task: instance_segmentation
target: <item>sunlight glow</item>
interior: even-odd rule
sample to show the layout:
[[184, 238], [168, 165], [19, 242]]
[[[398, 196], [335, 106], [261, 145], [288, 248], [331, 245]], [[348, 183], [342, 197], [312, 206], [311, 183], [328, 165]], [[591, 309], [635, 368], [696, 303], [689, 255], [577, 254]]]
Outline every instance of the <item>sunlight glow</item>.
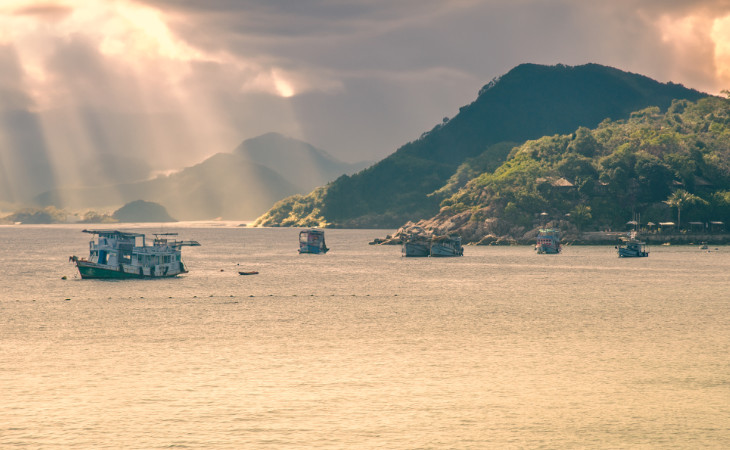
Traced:
[[292, 97], [295, 93], [293, 88], [291, 84], [276, 70], [272, 70], [271, 74], [274, 84], [276, 91], [281, 97], [287, 98]]
[[667, 61], [668, 67], [665, 71], [670, 77], [684, 76], [695, 80], [694, 87], [711, 92], [720, 90], [721, 74], [727, 71], [728, 64], [725, 47], [727, 43], [727, 37], [723, 35], [724, 19], [717, 20], [710, 11], [697, 10], [695, 13], [679, 17], [667, 15], [661, 16], [655, 22], [661, 34], [662, 41], [668, 46], [673, 59]]
[[730, 89], [730, 16], [726, 16], [715, 20], [711, 30], [711, 36], [715, 45], [715, 52], [714, 52], [716, 71], [717, 75], [721, 82], [725, 84], [724, 89]]
[[136, 56], [142, 58], [154, 58], [161, 57], [173, 60], [188, 61], [196, 59], [205, 59], [203, 54], [176, 38], [166, 24], [164, 15], [157, 10], [132, 3], [111, 3], [111, 10], [105, 12], [109, 14], [108, 23], [100, 48], [104, 54], [117, 55]]

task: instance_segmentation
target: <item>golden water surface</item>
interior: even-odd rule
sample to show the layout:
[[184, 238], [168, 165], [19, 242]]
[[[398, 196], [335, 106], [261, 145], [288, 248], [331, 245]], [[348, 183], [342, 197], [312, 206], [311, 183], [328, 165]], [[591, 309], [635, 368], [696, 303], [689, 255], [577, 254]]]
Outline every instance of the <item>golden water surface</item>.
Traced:
[[[80, 280], [67, 256], [88, 254], [88, 237], [79, 226], [0, 227], [0, 448], [547, 448], [728, 448], [730, 435], [730, 247], [702, 251], [697, 247], [653, 247], [649, 258], [618, 259], [612, 247], [566, 247], [561, 255], [536, 255], [530, 247], [466, 247], [463, 258], [400, 258], [400, 247], [367, 245], [386, 231], [327, 230], [328, 255], [297, 255], [297, 230], [169, 225], [135, 231], [180, 231], [181, 238], [198, 240], [203, 246], [183, 249], [190, 273], [173, 279], [117, 281]], [[259, 275], [240, 276], [237, 271], [257, 270]]]

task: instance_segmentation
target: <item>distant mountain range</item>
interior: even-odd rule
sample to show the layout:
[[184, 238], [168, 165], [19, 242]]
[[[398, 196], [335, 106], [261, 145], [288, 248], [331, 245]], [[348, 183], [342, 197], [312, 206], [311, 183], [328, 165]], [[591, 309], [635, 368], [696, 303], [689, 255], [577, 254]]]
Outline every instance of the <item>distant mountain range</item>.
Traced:
[[198, 164], [172, 174], [138, 182], [78, 188], [54, 189], [37, 196], [35, 200], [36, 205], [72, 209], [109, 209], [139, 199], [158, 203], [166, 207], [170, 214], [180, 220], [203, 220], [217, 218], [236, 220], [252, 220], [262, 214], [277, 201], [289, 195], [307, 192], [316, 186], [325, 184], [346, 173], [352, 173], [369, 163], [351, 164], [339, 161], [327, 153], [304, 142], [274, 133], [269, 133], [243, 142], [231, 153], [219, 153]]
[[635, 111], [654, 105], [666, 111], [673, 99], [697, 100], [707, 95], [677, 84], [658, 82], [647, 77], [596, 64], [576, 66], [522, 64], [483, 87], [474, 103], [461, 108], [457, 116], [438, 125], [415, 141], [405, 144], [393, 154], [369, 168], [351, 176], [342, 177], [305, 197], [295, 196], [280, 202], [256, 222], [261, 226], [303, 226], [320, 225], [357, 228], [396, 228], [407, 221], [428, 218], [438, 213], [441, 201], [457, 187], [455, 178], [466, 178], [457, 173], [460, 165], [468, 159], [474, 159], [485, 170], [492, 170], [504, 162], [512, 148], [528, 140], [558, 134], [571, 133], [581, 126], [593, 128], [606, 119], [626, 119]]
[[323, 185], [335, 179], [344, 174], [351, 174], [370, 166], [372, 162], [345, 163], [303, 141], [298, 140], [276, 133], [268, 133], [258, 137], [247, 139], [236, 148], [233, 153], [250, 162], [271, 168], [280, 174], [289, 182], [303, 192], [309, 192], [315, 187]]

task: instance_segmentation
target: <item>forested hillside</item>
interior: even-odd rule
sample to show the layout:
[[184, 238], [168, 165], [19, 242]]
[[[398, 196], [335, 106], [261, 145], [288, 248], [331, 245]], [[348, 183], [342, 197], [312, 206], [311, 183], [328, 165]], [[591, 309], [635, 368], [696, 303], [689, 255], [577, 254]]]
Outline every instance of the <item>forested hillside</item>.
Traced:
[[440, 232], [458, 232], [468, 241], [477, 242], [486, 236], [524, 238], [545, 221], [559, 221], [578, 230], [625, 229], [626, 223], [639, 215], [643, 223], [673, 222], [680, 228], [691, 228], [690, 223], [730, 222], [730, 100], [710, 96], [695, 102], [675, 100], [664, 114], [656, 106], [633, 112], [628, 120], [606, 120], [594, 129], [578, 128], [574, 133], [546, 136], [514, 148], [505, 163], [492, 172], [486, 172], [468, 182], [465, 187], [442, 202], [441, 212], [426, 225]]
[[415, 141], [404, 145], [393, 154], [371, 167], [351, 176], [344, 176], [306, 196], [294, 196], [281, 201], [256, 222], [261, 226], [302, 226], [321, 225], [343, 227], [396, 227], [404, 222], [432, 216], [438, 212], [440, 202], [463, 183], [465, 172], [457, 173], [460, 165], [472, 157], [486, 170], [492, 170], [503, 162], [513, 144], [547, 135], [570, 133], [580, 126], [593, 128], [606, 118], [618, 119], [627, 118], [631, 112], [652, 106], [665, 110], [675, 98], [695, 100], [705, 95], [676, 84], [663, 84], [642, 76], [595, 64], [572, 67], [562, 65], [550, 66], [523, 64], [484, 86], [475, 102], [462, 108], [457, 116], [438, 125]]

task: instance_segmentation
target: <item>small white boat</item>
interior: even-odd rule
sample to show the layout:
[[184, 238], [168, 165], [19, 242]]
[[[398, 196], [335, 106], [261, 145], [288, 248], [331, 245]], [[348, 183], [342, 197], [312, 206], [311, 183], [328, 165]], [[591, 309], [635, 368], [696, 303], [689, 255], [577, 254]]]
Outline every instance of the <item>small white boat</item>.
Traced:
[[140, 233], [135, 233], [112, 230], [84, 230], [82, 231], [97, 236], [96, 240], [92, 239], [89, 244], [90, 253], [88, 259], [72, 256], [68, 259], [75, 264], [80, 274], [82, 279], [112, 279], [173, 277], [182, 273], [187, 273], [187, 269], [181, 258], [181, 247], [186, 246], [201, 246], [197, 241], [182, 241], [167, 238], [178, 233], [157, 233], [151, 246], [147, 245], [145, 235]]

